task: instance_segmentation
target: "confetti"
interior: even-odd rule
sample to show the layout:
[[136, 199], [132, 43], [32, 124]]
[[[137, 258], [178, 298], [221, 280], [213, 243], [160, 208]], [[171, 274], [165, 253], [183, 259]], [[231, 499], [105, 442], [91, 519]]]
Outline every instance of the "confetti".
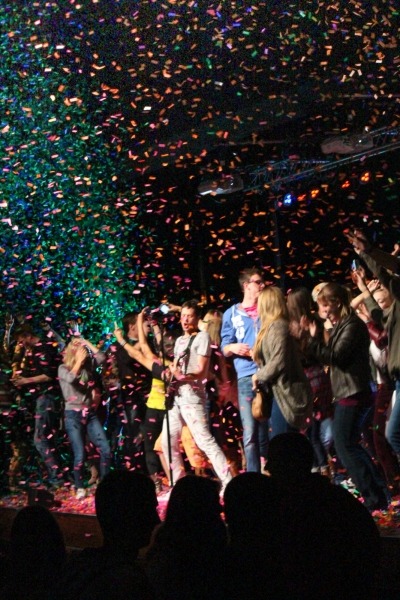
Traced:
[[[297, 158], [321, 158], [320, 144], [327, 136], [346, 135], [368, 126], [372, 131], [399, 124], [398, 74], [399, 68], [399, 11], [396, 0], [383, 0], [365, 5], [356, 0], [338, 0], [334, 3], [317, 0], [311, 10], [294, 2], [233, 0], [227, 3], [192, 0], [126, 2], [99, 0], [24, 3], [2, 2], [0, 20], [5, 35], [1, 41], [2, 114], [0, 118], [0, 251], [2, 312], [33, 313], [62, 328], [74, 315], [82, 318], [88, 336], [102, 336], [125, 311], [155, 304], [164, 296], [177, 303], [196, 295], [219, 307], [227, 306], [240, 295], [236, 280], [238, 271], [253, 262], [265, 269], [268, 278], [283, 286], [313, 285], [327, 277], [345, 281], [349, 275], [350, 252], [341, 230], [359, 221], [389, 251], [398, 240], [399, 216], [398, 151], [379, 155], [307, 180], [295, 181], [291, 189], [249, 184], [249, 172], [279, 162], [288, 167]], [[198, 196], [198, 183], [233, 171], [241, 173], [246, 189], [231, 195]], [[289, 191], [297, 198], [291, 206], [283, 206], [283, 196]]]

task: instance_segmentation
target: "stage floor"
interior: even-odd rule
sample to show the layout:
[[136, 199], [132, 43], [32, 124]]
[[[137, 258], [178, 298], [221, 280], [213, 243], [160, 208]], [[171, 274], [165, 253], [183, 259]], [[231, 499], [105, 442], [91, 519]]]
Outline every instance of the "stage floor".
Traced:
[[[95, 485], [87, 489], [87, 496], [83, 499], [77, 500], [73, 489], [69, 487], [61, 488], [54, 493], [54, 504], [49, 507], [61, 525], [64, 520], [68, 523], [76, 522], [76, 517], [86, 518], [89, 529], [83, 540], [83, 545], [80, 544], [76, 547], [83, 547], [89, 545], [101, 543], [101, 536], [95, 516], [95, 506], [94, 501]], [[387, 511], [376, 511], [373, 515], [382, 537], [400, 538], [400, 497], [396, 497], [392, 502]], [[4, 539], [4, 532], [2, 525], [4, 520], [1, 516], [9, 510], [11, 515], [21, 508], [29, 504], [29, 499], [28, 489], [30, 490], [31, 495], [40, 490], [45, 489], [40, 486], [33, 486], [24, 491], [20, 491], [2, 496], [0, 500], [0, 538]], [[158, 506], [160, 518], [164, 518], [170, 492], [168, 490], [158, 494]], [[91, 539], [95, 533], [96, 541]]]
[[[94, 547], [102, 545], [102, 535], [95, 514], [95, 505], [94, 500], [95, 486], [88, 488], [87, 495], [84, 499], [77, 500], [74, 491], [70, 488], [61, 488], [54, 493], [54, 504], [49, 507], [58, 521], [64, 536], [65, 543], [68, 549], [78, 549], [86, 547]], [[18, 510], [28, 505], [43, 488], [37, 486], [30, 488], [30, 494], [28, 490], [5, 495], [0, 498], [0, 541], [6, 543], [9, 538], [12, 522]], [[170, 491], [165, 491], [158, 495], [158, 507], [160, 518], [164, 518]]]

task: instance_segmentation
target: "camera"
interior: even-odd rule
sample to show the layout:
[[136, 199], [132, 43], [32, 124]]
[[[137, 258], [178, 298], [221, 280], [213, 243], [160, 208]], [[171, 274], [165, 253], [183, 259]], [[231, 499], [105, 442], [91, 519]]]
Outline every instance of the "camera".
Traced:
[[169, 306], [166, 304], [161, 304], [160, 306], [154, 309], [147, 308], [145, 311], [145, 314], [150, 317], [156, 318], [157, 317], [161, 317], [167, 315], [170, 311]]
[[166, 304], [161, 304], [158, 309], [161, 313], [165, 315], [169, 313], [170, 311], [169, 306]]

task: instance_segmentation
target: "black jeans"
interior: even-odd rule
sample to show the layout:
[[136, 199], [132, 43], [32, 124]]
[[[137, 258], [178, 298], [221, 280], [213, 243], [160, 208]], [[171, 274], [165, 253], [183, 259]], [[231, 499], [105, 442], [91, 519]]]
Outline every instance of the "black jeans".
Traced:
[[130, 398], [127, 401], [122, 403], [118, 402], [117, 409], [122, 424], [123, 434], [125, 436], [124, 447], [124, 462], [128, 465], [130, 469], [144, 471], [146, 470], [143, 440], [141, 429], [142, 423], [145, 417], [146, 407], [144, 401]]
[[145, 454], [145, 459], [147, 468], [149, 475], [154, 475], [162, 471], [161, 463], [158, 455], [154, 450], [154, 444], [161, 433], [166, 410], [162, 410], [153, 408], [146, 408], [146, 413], [144, 421], [142, 425], [142, 430]]
[[356, 487], [364, 498], [365, 506], [371, 510], [379, 507], [383, 508], [387, 497], [385, 490], [385, 485], [379, 473], [370, 456], [360, 443], [361, 435], [361, 428], [365, 414], [370, 409], [359, 404], [352, 406], [336, 404], [333, 425], [333, 433], [335, 448], [339, 458], [343, 464]]

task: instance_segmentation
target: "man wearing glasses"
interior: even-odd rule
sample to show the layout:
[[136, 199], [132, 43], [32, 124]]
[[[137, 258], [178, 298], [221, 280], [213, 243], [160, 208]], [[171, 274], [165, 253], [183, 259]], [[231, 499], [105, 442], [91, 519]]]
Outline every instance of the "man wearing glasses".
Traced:
[[238, 380], [238, 389], [239, 407], [243, 430], [243, 443], [246, 461], [246, 471], [261, 471], [261, 458], [266, 458], [268, 445], [268, 422], [261, 423], [255, 420], [252, 414], [252, 404], [254, 393], [252, 386], [252, 375], [257, 371], [257, 366], [251, 357], [251, 351], [254, 345], [259, 327], [257, 308], [258, 297], [265, 285], [262, 272], [257, 268], [247, 268], [240, 273], [239, 283], [243, 293], [243, 301], [232, 306], [224, 313], [221, 333], [222, 339], [221, 346], [225, 357], [232, 357]]

